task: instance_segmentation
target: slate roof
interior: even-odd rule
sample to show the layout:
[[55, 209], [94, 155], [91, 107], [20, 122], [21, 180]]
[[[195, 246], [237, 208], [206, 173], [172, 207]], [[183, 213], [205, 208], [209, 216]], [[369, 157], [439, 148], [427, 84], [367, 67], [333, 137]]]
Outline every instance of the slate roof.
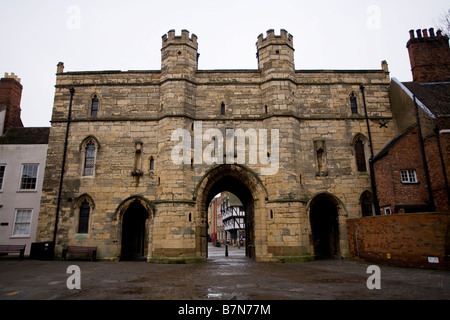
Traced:
[[410, 91], [437, 117], [441, 117], [450, 116], [450, 82], [402, 82], [403, 85]]
[[0, 144], [48, 144], [49, 139], [50, 127], [18, 127], [16, 128], [12, 128], [7, 131], [4, 136], [0, 136]]

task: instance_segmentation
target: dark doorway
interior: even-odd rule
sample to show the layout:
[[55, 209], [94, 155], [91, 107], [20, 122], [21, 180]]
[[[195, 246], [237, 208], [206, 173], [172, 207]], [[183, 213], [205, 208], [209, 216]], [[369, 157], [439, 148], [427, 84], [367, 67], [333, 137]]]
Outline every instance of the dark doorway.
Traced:
[[120, 260], [135, 260], [144, 259], [148, 240], [147, 242], [146, 222], [149, 217], [147, 210], [142, 205], [139, 201], [134, 201], [128, 208], [123, 215], [122, 226], [122, 238], [121, 255]]
[[330, 196], [325, 194], [315, 197], [312, 201], [310, 207], [310, 220], [312, 232], [315, 258], [319, 259], [336, 257], [339, 253], [339, 235], [338, 214], [336, 200]]

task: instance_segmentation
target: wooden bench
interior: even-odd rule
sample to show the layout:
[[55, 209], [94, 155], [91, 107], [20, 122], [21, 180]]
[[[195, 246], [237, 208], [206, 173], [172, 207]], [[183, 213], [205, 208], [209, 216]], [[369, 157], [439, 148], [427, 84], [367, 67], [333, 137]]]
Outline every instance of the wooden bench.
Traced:
[[67, 254], [78, 255], [90, 255], [91, 257], [91, 261], [95, 261], [96, 259], [97, 251], [97, 247], [93, 247], [75, 246], [67, 246], [67, 248], [63, 249], [62, 256], [63, 260], [67, 260]]
[[0, 245], [0, 255], [7, 255], [10, 253], [19, 253], [19, 260], [23, 260], [24, 258], [24, 254], [26, 245]]

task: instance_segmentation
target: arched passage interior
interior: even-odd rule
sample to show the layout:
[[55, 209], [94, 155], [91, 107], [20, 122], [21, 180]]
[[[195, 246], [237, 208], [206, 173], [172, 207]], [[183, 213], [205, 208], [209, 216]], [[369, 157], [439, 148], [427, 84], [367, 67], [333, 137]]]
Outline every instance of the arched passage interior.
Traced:
[[330, 195], [326, 194], [322, 194], [315, 197], [310, 204], [310, 221], [313, 239], [314, 253], [316, 258], [331, 258], [339, 255], [340, 250], [339, 245], [339, 234], [338, 211], [338, 201]]
[[[198, 194], [200, 202], [200, 213], [205, 226], [207, 226], [207, 209], [210, 202], [217, 194], [227, 190], [237, 196], [242, 203], [245, 211], [245, 234], [246, 238], [245, 247], [246, 256], [255, 259], [255, 204], [258, 197], [266, 194], [257, 177], [243, 167], [238, 165], [222, 165], [212, 170], [206, 175], [198, 189]], [[201, 244], [201, 250], [205, 257], [207, 257], [207, 228], [205, 227], [202, 235]]]

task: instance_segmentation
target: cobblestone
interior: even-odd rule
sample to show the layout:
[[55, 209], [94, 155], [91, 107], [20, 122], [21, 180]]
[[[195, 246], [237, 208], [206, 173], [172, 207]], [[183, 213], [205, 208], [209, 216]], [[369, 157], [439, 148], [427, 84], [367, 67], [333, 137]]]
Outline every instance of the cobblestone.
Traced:
[[[367, 270], [369, 263], [350, 260], [321, 260], [299, 263], [258, 263], [244, 256], [245, 250], [229, 246], [229, 256], [225, 258], [225, 247], [218, 248], [210, 246], [208, 262], [193, 264], [155, 264], [143, 262], [96, 262], [73, 260], [65, 261], [55, 260], [51, 261], [0, 259], [0, 300], [7, 300], [304, 300], [450, 300], [450, 272], [381, 266], [381, 289], [368, 289], [366, 283], [369, 276]], [[81, 289], [68, 289], [66, 282], [71, 274], [66, 273], [69, 265], [78, 265], [81, 271]]]

